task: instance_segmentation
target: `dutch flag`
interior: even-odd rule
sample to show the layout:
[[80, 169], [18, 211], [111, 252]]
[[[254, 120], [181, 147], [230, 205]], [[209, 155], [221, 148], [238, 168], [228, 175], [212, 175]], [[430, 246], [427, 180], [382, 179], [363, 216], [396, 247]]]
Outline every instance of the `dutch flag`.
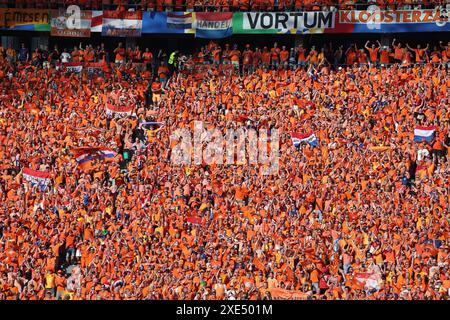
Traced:
[[414, 130], [414, 142], [423, 142], [425, 141], [429, 143], [433, 140], [436, 127], [434, 126], [425, 127], [423, 126], [416, 126]]
[[186, 13], [168, 12], [167, 15], [167, 26], [168, 28], [179, 29], [191, 29], [192, 27], [192, 13]]
[[104, 148], [102, 147], [96, 152], [103, 158], [113, 158], [116, 154], [113, 150], [108, 148]]
[[205, 13], [197, 12], [196, 15], [196, 21], [195, 25], [196, 33], [196, 37], [203, 38], [212, 39], [216, 39], [228, 37], [232, 35], [232, 27], [233, 13], [229, 12], [209, 12]]
[[63, 63], [63, 66], [66, 68], [67, 72], [74, 73], [78, 73], [82, 72], [83, 68], [83, 65], [80, 63], [72, 62], [68, 62], [70, 63]]
[[81, 165], [85, 163], [89, 162], [95, 159], [96, 158], [113, 158], [116, 154], [112, 149], [103, 147], [83, 147], [81, 148], [76, 148], [71, 151], [75, 154], [75, 158], [78, 164]]
[[301, 133], [291, 132], [291, 138], [293, 143], [295, 147], [297, 147], [303, 142], [305, 142], [314, 147], [318, 146], [318, 141], [314, 133], [307, 133], [305, 134]]
[[50, 173], [46, 172], [33, 170], [28, 168], [23, 168], [22, 173], [25, 180], [31, 183], [31, 185], [36, 186], [40, 186], [41, 190], [45, 190], [48, 185], [51, 182]]

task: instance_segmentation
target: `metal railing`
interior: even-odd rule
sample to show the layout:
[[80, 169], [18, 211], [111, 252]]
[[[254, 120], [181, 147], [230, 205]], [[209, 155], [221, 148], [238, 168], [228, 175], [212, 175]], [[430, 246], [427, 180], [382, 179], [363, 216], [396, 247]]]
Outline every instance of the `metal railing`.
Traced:
[[82, 9], [105, 10], [116, 10], [120, 9], [127, 10], [158, 11], [185, 11], [206, 12], [229, 11], [235, 12], [244, 11], [285, 11], [354, 9], [359, 10], [367, 9], [371, 5], [376, 5], [383, 9], [427, 9], [441, 7], [450, 10], [450, 0], [431, 0], [427, 1], [411, 0], [388, 1], [388, 0], [367, 1], [360, 0], [356, 1], [352, 0], [269, 0], [256, 2], [251, 0], [247, 1], [237, 1], [229, 0], [227, 4], [217, 4], [218, 0], [184, 0], [180, 1], [176, 0], [130, 0], [126, 1], [90, 0], [78, 1], [66, 0], [52, 1], [24, 0], [20, 1], [14, 0], [0, 0], [0, 8], [55, 9], [62, 8], [66, 8], [70, 5], [79, 5]]

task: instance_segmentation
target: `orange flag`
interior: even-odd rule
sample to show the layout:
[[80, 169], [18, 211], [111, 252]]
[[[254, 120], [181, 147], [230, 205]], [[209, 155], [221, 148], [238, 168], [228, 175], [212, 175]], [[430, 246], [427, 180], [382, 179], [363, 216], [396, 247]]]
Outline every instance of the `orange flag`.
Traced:
[[262, 271], [265, 271], [265, 267], [263, 263], [256, 257], [254, 257], [253, 261], [253, 265], [257, 268]]

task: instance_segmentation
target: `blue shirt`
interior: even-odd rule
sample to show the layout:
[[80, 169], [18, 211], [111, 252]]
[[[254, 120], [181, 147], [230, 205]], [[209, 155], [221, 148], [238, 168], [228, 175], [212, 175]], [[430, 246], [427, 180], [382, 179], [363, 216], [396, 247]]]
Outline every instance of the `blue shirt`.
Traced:
[[26, 48], [21, 48], [19, 51], [18, 57], [21, 62], [22, 60], [22, 62], [27, 60], [28, 53], [28, 49]]

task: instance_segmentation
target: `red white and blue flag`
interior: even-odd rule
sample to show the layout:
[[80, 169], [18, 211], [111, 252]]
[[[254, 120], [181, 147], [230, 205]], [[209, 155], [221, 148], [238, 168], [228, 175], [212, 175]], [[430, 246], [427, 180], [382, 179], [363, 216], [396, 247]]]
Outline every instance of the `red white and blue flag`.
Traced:
[[230, 12], [208, 12], [204, 13], [198, 12], [196, 14], [196, 37], [202, 38], [215, 39], [223, 38], [228, 37], [232, 35], [232, 20], [233, 14]]
[[422, 141], [430, 142], [433, 140], [436, 127], [434, 126], [425, 127], [423, 126], [416, 126], [414, 130], [414, 142], [424, 142]]
[[146, 121], [141, 123], [140, 122], [139, 128], [144, 128], [149, 130], [153, 130], [158, 129], [164, 126], [165, 125], [164, 122], [150, 122]]
[[318, 146], [318, 141], [314, 133], [303, 133], [291, 132], [291, 138], [294, 145], [294, 146], [298, 147], [302, 142], [310, 144], [312, 146]]
[[117, 118], [125, 117], [128, 116], [132, 115], [133, 110], [134, 108], [132, 105], [128, 106], [116, 106], [111, 104], [107, 104], [106, 107], [106, 114], [109, 116], [113, 116]]
[[23, 168], [22, 173], [25, 180], [31, 183], [31, 185], [36, 186], [36, 185], [44, 189], [50, 184], [51, 181], [50, 172], [38, 171], [27, 168]]
[[178, 29], [192, 29], [192, 13], [176, 12], [168, 12], [167, 15], [167, 28]]
[[66, 69], [67, 72], [74, 73], [78, 73], [82, 72], [83, 68], [83, 66], [81, 63], [75, 62], [71, 62], [67, 63], [63, 63], [63, 65]]
[[81, 148], [76, 148], [72, 149], [72, 153], [74, 154], [76, 160], [79, 165], [82, 165], [96, 159], [112, 158], [117, 154], [112, 149], [104, 147], [79, 147]]

